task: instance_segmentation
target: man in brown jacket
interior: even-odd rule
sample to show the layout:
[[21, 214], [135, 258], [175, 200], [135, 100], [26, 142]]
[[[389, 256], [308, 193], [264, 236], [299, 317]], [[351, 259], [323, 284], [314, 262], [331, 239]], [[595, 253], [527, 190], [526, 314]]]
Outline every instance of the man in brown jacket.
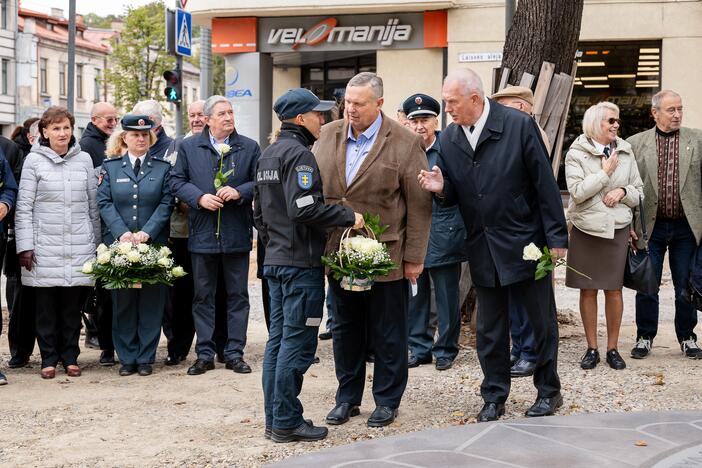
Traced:
[[[385, 243], [397, 268], [384, 277], [378, 278], [370, 291], [354, 292], [343, 290], [331, 276], [329, 280], [336, 302], [336, 308], [332, 332], [336, 373], [339, 384], [336, 396], [336, 406], [327, 416], [327, 424], [343, 424], [352, 416], [358, 415], [365, 383], [366, 329], [374, 343], [375, 358], [373, 393], [376, 407], [367, 422], [370, 427], [386, 426], [394, 421], [407, 381], [407, 336], [408, 281], [413, 283], [422, 271], [431, 221], [431, 196], [420, 188], [417, 179], [419, 172], [427, 167], [427, 160], [420, 137], [382, 113], [383, 95], [383, 80], [373, 73], [363, 72], [352, 78], [346, 87], [345, 102], [348, 119], [335, 121], [323, 127], [321, 136], [314, 148], [322, 178], [326, 202], [350, 207], [356, 212], [379, 215], [381, 224], [389, 226], [379, 240]], [[330, 231], [326, 254], [338, 250], [343, 228]]]

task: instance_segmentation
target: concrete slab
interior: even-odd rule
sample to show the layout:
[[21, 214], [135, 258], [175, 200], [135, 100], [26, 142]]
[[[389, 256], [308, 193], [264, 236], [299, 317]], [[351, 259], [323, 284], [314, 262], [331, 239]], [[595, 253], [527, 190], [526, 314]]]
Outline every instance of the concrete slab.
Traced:
[[361, 442], [282, 461], [270, 466], [290, 468], [331, 467], [386, 468], [402, 466], [407, 467], [530, 467], [548, 468], [553, 467], [649, 467], [653, 468], [702, 467], [702, 411], [689, 412], [656, 412], [591, 414], [505, 421], [452, 427], [425, 431]]

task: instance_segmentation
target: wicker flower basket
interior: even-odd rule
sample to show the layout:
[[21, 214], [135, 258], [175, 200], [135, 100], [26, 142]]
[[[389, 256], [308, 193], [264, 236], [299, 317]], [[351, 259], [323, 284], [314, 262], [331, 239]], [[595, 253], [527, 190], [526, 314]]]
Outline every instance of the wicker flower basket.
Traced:
[[[361, 277], [343, 276], [340, 281], [340, 285], [344, 290], [360, 292], [370, 290], [374, 283], [373, 279]], [[350, 237], [350, 233], [355, 229], [351, 228], [348, 228], [343, 232], [340, 243], [339, 250], [341, 252], [344, 248], [344, 241]], [[377, 241], [375, 234], [366, 226], [364, 226], [363, 230], [367, 235], [367, 236]], [[343, 257], [339, 256], [342, 267], [343, 265]]]

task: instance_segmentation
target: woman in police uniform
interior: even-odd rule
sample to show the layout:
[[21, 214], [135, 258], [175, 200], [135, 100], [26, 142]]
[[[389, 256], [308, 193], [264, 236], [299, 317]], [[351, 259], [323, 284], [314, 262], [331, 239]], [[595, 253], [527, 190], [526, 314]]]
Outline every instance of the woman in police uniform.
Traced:
[[[169, 186], [170, 163], [149, 156], [149, 148], [157, 139], [151, 130], [155, 124], [145, 115], [125, 115], [122, 120], [122, 130], [114, 133], [108, 143], [107, 157], [99, 175], [98, 204], [103, 222], [103, 242], [109, 245], [117, 239], [123, 242], [166, 244], [173, 201]], [[123, 377], [137, 372], [143, 376], [151, 374], [156, 351], [158, 345], [165, 301], [166, 288], [162, 285], [145, 285], [139, 289], [118, 289], [112, 291], [113, 313], [113, 336], [114, 344], [122, 366], [119, 372]]]

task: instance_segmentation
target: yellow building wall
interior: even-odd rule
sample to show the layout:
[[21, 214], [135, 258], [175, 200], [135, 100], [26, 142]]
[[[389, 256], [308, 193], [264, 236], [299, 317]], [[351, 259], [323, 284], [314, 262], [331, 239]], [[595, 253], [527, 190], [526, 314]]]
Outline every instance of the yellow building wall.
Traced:
[[[298, 67], [286, 67], [288, 68], [273, 67], [272, 94], [273, 103], [284, 93], [290, 89], [300, 87], [301, 81], [301, 69]], [[280, 128], [281, 122], [272, 110], [272, 124], [271, 126], [273, 133]]]

